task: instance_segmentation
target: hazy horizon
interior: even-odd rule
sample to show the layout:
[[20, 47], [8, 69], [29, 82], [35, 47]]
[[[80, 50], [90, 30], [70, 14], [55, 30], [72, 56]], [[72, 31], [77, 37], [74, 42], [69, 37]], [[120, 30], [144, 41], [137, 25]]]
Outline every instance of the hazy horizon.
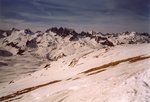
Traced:
[[0, 3], [0, 28], [3, 29], [10, 29], [14, 27], [17, 28], [22, 29], [29, 28], [35, 31], [40, 30], [44, 31], [49, 28], [54, 26], [59, 27], [63, 27], [72, 28], [79, 32], [84, 31], [89, 31], [93, 30], [99, 32], [105, 33], [131, 31], [143, 32], [147, 32], [150, 33], [150, 5], [149, 0], [116, 0], [91, 0], [93, 1], [87, 0], [75, 0], [77, 1], [64, 0], [58, 1], [60, 0], [29, 0], [31, 1], [23, 0], [1, 0]]

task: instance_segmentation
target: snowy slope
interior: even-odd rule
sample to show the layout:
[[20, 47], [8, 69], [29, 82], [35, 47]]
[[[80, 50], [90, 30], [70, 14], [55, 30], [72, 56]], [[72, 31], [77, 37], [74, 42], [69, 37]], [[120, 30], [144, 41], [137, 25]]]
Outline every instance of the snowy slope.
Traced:
[[40, 66], [38, 66], [42, 69], [23, 78], [14, 80], [14, 83], [6, 83], [0, 85], [0, 101], [27, 102], [149, 102], [150, 100], [150, 79], [149, 81], [150, 75], [150, 44], [143, 44], [119, 45], [111, 48], [95, 49], [86, 50], [77, 54], [73, 54], [64, 57], [52, 62], [48, 61]]
[[75, 30], [67, 28], [61, 28], [54, 27], [49, 29], [44, 32], [39, 31], [34, 33], [30, 29], [20, 30], [14, 28], [8, 31], [1, 30], [0, 33], [0, 95], [0, 101], [7, 102], [11, 101], [16, 102], [150, 102], [150, 83], [149, 79], [150, 71], [149, 67], [150, 65], [150, 36], [148, 33], [128, 32], [105, 34], [94, 32], [95, 31], [77, 33]]

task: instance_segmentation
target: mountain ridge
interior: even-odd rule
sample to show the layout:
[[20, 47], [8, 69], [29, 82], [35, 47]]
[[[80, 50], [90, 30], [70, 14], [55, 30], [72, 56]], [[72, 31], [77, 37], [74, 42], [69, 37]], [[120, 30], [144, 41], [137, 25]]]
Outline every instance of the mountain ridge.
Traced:
[[98, 49], [107, 48], [112, 47], [118, 45], [127, 44], [150, 43], [150, 34], [146, 33], [131, 32], [125, 31], [127, 32], [117, 33], [108, 33], [104, 34], [100, 32], [96, 32], [92, 31], [90, 32], [86, 32], [82, 31], [81, 33], [77, 33], [74, 29], [59, 27], [61, 28], [53, 27], [49, 29], [48, 29], [44, 32], [38, 31], [34, 33], [32, 30], [28, 29], [21, 30], [14, 28], [11, 29], [13, 30], [1, 30], [0, 45], [0, 49], [6, 49], [4, 50], [9, 51], [14, 55], [18, 55], [31, 54], [29, 55], [44, 57], [50, 60], [56, 60], [59, 58], [69, 55], [74, 54], [77, 52], [82, 52], [83, 50]]

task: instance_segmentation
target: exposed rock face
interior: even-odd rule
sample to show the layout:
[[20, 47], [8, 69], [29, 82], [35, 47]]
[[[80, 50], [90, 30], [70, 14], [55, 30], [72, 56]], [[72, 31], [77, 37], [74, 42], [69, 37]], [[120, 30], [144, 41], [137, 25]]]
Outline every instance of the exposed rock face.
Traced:
[[4, 66], [8, 66], [8, 64], [3, 62], [0, 62], [0, 67]]
[[[14, 54], [23, 55], [24, 53], [44, 57], [50, 60], [56, 60], [62, 57], [76, 53], [76, 54], [83, 51], [93, 49], [111, 47], [116, 45], [127, 44], [147, 43], [150, 43], [150, 35], [147, 33], [128, 32], [107, 34], [102, 34], [101, 32], [97, 33], [93, 31], [91, 32], [86, 32], [82, 31], [81, 33], [77, 33], [75, 30], [67, 28], [59, 27], [61, 28], [53, 27], [49, 29], [44, 33], [38, 30], [35, 34], [30, 29], [20, 30], [14, 28], [10, 31], [0, 31], [1, 35], [0, 44], [0, 48], [5, 48], [5, 49], [10, 51], [10, 53]], [[3, 34], [6, 33], [8, 34]]]
[[19, 48], [17, 45], [18, 43], [17, 43], [12, 42], [8, 43], [5, 45], [16, 48], [16, 49], [20, 49]]
[[14, 55], [10, 52], [5, 50], [0, 50], [0, 56], [4, 57], [8, 57]]
[[10, 30], [0, 30], [0, 39], [10, 35], [12, 31]]
[[3, 38], [7, 36], [5, 34], [4, 36], [5, 31], [1, 30], [0, 31], [0, 38]]
[[114, 46], [114, 44], [108, 40], [103, 41], [105, 42], [101, 42], [102, 45], [113, 46]]
[[37, 46], [38, 48], [37, 43], [35, 38], [31, 40], [26, 42], [26, 46], [32, 48], [37, 48]]
[[51, 28], [47, 30], [46, 29], [46, 33], [49, 33], [50, 31], [54, 33], [56, 33], [56, 35], [58, 35], [64, 38], [65, 37], [71, 35], [77, 35], [78, 34], [75, 30], [66, 28], [59, 27], [61, 28], [53, 27]]
[[24, 33], [29, 34], [34, 34], [30, 29], [26, 29], [25, 28]]
[[25, 51], [26, 50], [19, 49], [17, 53], [19, 55], [23, 55], [23, 54]]
[[19, 29], [13, 28], [12, 27], [12, 31], [21, 31]]

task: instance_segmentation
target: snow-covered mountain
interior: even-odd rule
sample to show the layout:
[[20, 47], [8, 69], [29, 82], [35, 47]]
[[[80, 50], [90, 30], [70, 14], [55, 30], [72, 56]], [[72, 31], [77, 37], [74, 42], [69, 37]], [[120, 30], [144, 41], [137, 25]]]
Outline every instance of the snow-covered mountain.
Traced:
[[3, 36], [0, 40], [0, 48], [4, 50], [10, 51], [13, 55], [17, 55], [30, 54], [35, 56], [46, 57], [50, 60], [56, 60], [59, 58], [69, 55], [76, 54], [92, 49], [98, 49], [115, 46], [116, 45], [126, 44], [149, 43], [150, 41], [150, 35], [147, 33], [127, 32], [112, 34], [107, 34], [97, 33], [93, 31], [91, 32], [85, 32], [77, 33], [75, 30], [67, 28], [62, 28], [52, 27], [44, 32], [38, 31], [34, 33], [31, 30], [27, 29], [23, 30], [19, 30], [14, 28], [10, 31], [4, 31], [0, 34]]
[[115, 33], [109, 34], [103, 34], [99, 32], [93, 32], [95, 31], [77, 33], [75, 30], [67, 28], [60, 28], [54, 27], [49, 29], [44, 32], [38, 31], [33, 33], [30, 29], [20, 30], [14, 28], [9, 31], [0, 31], [1, 34], [0, 43], [0, 101], [5, 102], [149, 102], [150, 100], [150, 55], [150, 35], [147, 33], [129, 32]]

